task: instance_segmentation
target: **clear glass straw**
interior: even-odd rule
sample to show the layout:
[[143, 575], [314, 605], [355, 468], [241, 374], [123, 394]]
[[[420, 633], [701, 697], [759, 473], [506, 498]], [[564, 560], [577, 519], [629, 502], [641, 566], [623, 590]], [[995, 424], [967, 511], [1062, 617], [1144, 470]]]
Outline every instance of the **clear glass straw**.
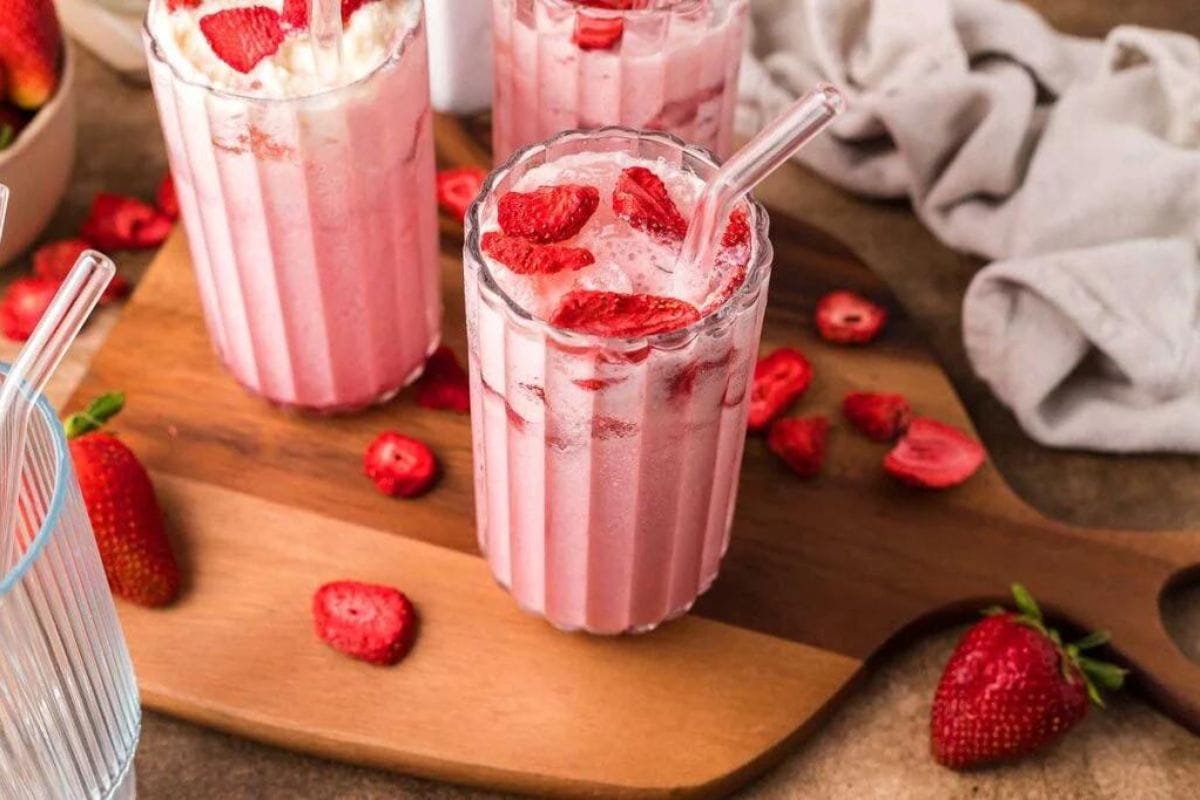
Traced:
[[723, 231], [723, 224], [741, 198], [825, 129], [846, 107], [844, 96], [835, 86], [822, 84], [799, 99], [724, 163], [708, 183], [698, 199], [676, 266], [676, 273], [681, 272], [680, 267], [707, 263]]
[[15, 530], [18, 492], [25, 450], [25, 437], [30, 414], [41, 392], [115, 274], [114, 262], [97, 252], [89, 250], [81, 254], [18, 356], [0, 387], [0, 521], [0, 552], [4, 557], [1, 573], [11, 566], [17, 554]]
[[341, 69], [343, 26], [341, 8], [341, 0], [308, 0], [309, 34], [317, 74], [327, 88], [336, 85]]

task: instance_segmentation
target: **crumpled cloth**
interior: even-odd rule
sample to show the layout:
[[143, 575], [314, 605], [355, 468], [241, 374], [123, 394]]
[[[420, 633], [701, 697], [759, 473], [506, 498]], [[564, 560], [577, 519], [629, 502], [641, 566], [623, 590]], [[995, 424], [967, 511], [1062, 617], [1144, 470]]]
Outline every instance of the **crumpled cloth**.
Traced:
[[964, 344], [975, 371], [1014, 413], [1028, 435], [1045, 445], [1116, 452], [1157, 451], [1200, 452], [1200, 42], [1187, 35], [1127, 26], [1114, 29], [1103, 43], [1057, 33], [1029, 8], [1007, 0], [753, 0], [754, 35], [743, 70], [739, 126], [746, 132], [757, 128], [818, 81], [831, 81], [847, 92], [851, 109], [798, 157], [823, 176], [858, 194], [879, 198], [908, 197], [920, 219], [947, 245], [992, 261], [975, 276], [963, 301]]

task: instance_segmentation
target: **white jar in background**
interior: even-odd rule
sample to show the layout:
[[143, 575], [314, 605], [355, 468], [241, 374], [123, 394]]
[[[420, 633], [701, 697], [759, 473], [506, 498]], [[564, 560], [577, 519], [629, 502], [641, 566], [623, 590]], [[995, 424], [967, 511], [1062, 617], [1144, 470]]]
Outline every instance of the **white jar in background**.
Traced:
[[492, 92], [492, 65], [491, 2], [487, 0], [426, 0], [425, 7], [428, 42], [432, 105], [437, 111], [462, 114], [478, 112], [490, 107]]

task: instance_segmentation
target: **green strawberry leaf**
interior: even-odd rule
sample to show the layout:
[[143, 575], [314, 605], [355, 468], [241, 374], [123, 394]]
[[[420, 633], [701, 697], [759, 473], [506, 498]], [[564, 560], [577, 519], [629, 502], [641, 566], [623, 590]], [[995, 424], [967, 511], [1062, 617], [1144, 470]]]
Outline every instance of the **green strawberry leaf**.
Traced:
[[1091, 649], [1107, 644], [1111, 639], [1111, 633], [1106, 630], [1098, 630], [1090, 633], [1072, 645], [1075, 648], [1079, 651]]
[[8, 123], [0, 124], [0, 150], [6, 149], [12, 144], [16, 137], [16, 131], [14, 126]]
[[1011, 590], [1017, 607], [1020, 612], [1031, 619], [1041, 622], [1043, 618], [1041, 610], [1030, 592], [1021, 583], [1012, 583]]
[[70, 439], [98, 430], [109, 420], [120, 412], [124, 406], [125, 396], [120, 392], [113, 392], [102, 395], [94, 400], [85, 410], [70, 416], [65, 422], [66, 436]]

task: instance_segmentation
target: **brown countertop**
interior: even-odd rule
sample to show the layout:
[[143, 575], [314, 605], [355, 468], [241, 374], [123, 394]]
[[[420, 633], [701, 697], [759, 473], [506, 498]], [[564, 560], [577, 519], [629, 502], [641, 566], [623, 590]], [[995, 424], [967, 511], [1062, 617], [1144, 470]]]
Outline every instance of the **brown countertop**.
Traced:
[[[935, 766], [927, 756], [928, 701], [958, 632], [932, 635], [881, 659], [873, 673], [808, 741], [742, 796], [749, 798], [787, 797], [1166, 798], [1194, 796], [1200, 781], [1200, 740], [1166, 719], [1133, 694], [1115, 698], [1106, 712], [1093, 714], [1060, 748], [1021, 764], [968, 775], [957, 775]], [[841, 235], [886, 280], [919, 323], [953, 381], [1000, 470], [1027, 501], [1049, 515], [1091, 527], [1200, 529], [1200, 457], [1107, 457], [1046, 451], [1026, 439], [1009, 414], [970, 373], [959, 337], [961, 295], [977, 264], [940, 247], [902, 205], [858, 203], [796, 170], [772, 182], [765, 198]], [[207, 798], [483, 798], [491, 795], [296, 755], [147, 713], [137, 762], [139, 795], [144, 800]], [[95, 192], [103, 189], [150, 197], [166, 165], [150, 91], [124, 84], [84, 53], [80, 73], [80, 151], [74, 181], [47, 237], [74, 233]], [[1078, 34], [1101, 35], [1116, 23], [1128, 22], [1200, 33], [1200, 15], [1194, 0], [1131, 0], [1118, 4], [1097, 4], [1084, 0], [1037, 0], [1031, 3], [1060, 27]], [[1200, 659], [1200, 588], [1182, 590], [1165, 602], [1168, 623], [1186, 653]], [[119, 311], [109, 310], [87, 330], [78, 349], [51, 386], [52, 400], [63, 400]], [[135, 277], [150, 259], [146, 255], [121, 259], [121, 271]], [[887, 240], [877, 234], [878, 221], [889, 220]], [[0, 358], [16, 350], [5, 343]]]

